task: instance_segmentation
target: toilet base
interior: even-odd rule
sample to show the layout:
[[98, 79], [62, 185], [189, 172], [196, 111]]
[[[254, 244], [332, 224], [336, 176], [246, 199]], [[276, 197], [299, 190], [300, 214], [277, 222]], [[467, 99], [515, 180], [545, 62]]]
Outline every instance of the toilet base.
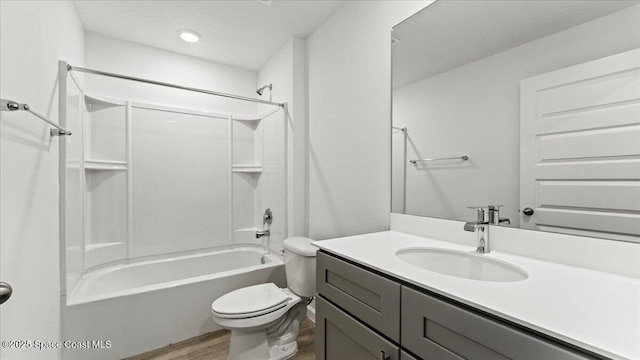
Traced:
[[272, 346], [269, 350], [269, 354], [270, 356], [269, 360], [282, 360], [287, 359], [291, 357], [296, 354], [298, 349], [296, 340], [292, 342], [284, 345], [276, 345]]
[[244, 360], [248, 359], [273, 360], [282, 360], [287, 359], [294, 355], [298, 349], [296, 341], [281, 345], [275, 344], [269, 348], [266, 333], [264, 330], [260, 331], [251, 332], [243, 331], [231, 331], [230, 350], [228, 360]]
[[250, 331], [239, 331], [231, 330], [230, 344], [228, 360], [255, 359], [268, 359], [269, 350], [266, 336], [264, 330]]
[[297, 341], [301, 323], [306, 316], [306, 305], [307, 301], [299, 301], [289, 309], [285, 315], [263, 326], [247, 328], [231, 328], [229, 360], [282, 360], [287, 359], [294, 355], [298, 350]]

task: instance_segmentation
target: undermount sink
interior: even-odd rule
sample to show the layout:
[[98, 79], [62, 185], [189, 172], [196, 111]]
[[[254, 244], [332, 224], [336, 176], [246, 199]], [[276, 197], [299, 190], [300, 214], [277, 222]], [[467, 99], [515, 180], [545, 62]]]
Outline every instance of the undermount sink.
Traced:
[[493, 259], [487, 258], [483, 255], [467, 252], [434, 248], [408, 248], [396, 251], [396, 256], [408, 263], [426, 270], [435, 272], [451, 276], [473, 280], [497, 282], [512, 282], [525, 280], [528, 276], [525, 271], [517, 267], [504, 262]]

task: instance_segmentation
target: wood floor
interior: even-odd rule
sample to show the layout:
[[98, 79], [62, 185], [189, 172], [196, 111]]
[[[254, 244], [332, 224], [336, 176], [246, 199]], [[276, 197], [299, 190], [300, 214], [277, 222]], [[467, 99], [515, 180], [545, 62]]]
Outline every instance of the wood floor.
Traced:
[[[226, 360], [229, 352], [229, 343], [230, 333], [227, 329], [206, 334], [142, 354], [124, 359], [126, 360]], [[298, 338], [298, 352], [290, 359], [303, 360], [311, 360], [315, 359], [315, 351], [314, 347], [315, 339], [315, 324], [307, 318], [302, 322], [300, 332]]]

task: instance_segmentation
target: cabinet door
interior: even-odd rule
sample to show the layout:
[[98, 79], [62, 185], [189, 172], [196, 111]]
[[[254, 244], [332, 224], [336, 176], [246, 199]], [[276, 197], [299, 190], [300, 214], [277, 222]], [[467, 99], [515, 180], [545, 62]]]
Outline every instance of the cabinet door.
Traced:
[[463, 358], [471, 360], [480, 359], [492, 360], [497, 359], [565, 359], [570, 360], [591, 358], [506, 325], [404, 286], [402, 292], [402, 346], [424, 359], [458, 359]]
[[364, 360], [368, 359], [375, 360], [398, 360], [400, 355], [399, 347], [388, 341], [368, 328], [358, 321], [328, 302], [319, 295], [316, 299], [316, 360]]
[[332, 256], [319, 252], [317, 256], [317, 277], [316, 286], [319, 293], [338, 306], [396, 342], [400, 342], [400, 284]]
[[402, 350], [400, 352], [400, 360], [419, 360], [406, 352]]

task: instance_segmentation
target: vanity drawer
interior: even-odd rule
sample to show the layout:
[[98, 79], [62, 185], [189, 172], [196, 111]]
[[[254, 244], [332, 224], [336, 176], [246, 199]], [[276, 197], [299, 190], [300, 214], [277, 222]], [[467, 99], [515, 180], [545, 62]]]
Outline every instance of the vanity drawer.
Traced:
[[419, 360], [402, 350], [400, 352], [400, 360]]
[[316, 285], [318, 293], [349, 313], [376, 329], [396, 342], [400, 342], [400, 284], [329, 255], [318, 251], [317, 258], [317, 278]]
[[407, 287], [402, 288], [402, 346], [425, 359], [534, 359], [591, 359], [591, 358], [500, 323]]
[[316, 297], [317, 310], [316, 327], [316, 360], [344, 360], [367, 359], [376, 360], [380, 359], [399, 360], [400, 351], [399, 347], [371, 330], [361, 323], [325, 300], [321, 297]]

